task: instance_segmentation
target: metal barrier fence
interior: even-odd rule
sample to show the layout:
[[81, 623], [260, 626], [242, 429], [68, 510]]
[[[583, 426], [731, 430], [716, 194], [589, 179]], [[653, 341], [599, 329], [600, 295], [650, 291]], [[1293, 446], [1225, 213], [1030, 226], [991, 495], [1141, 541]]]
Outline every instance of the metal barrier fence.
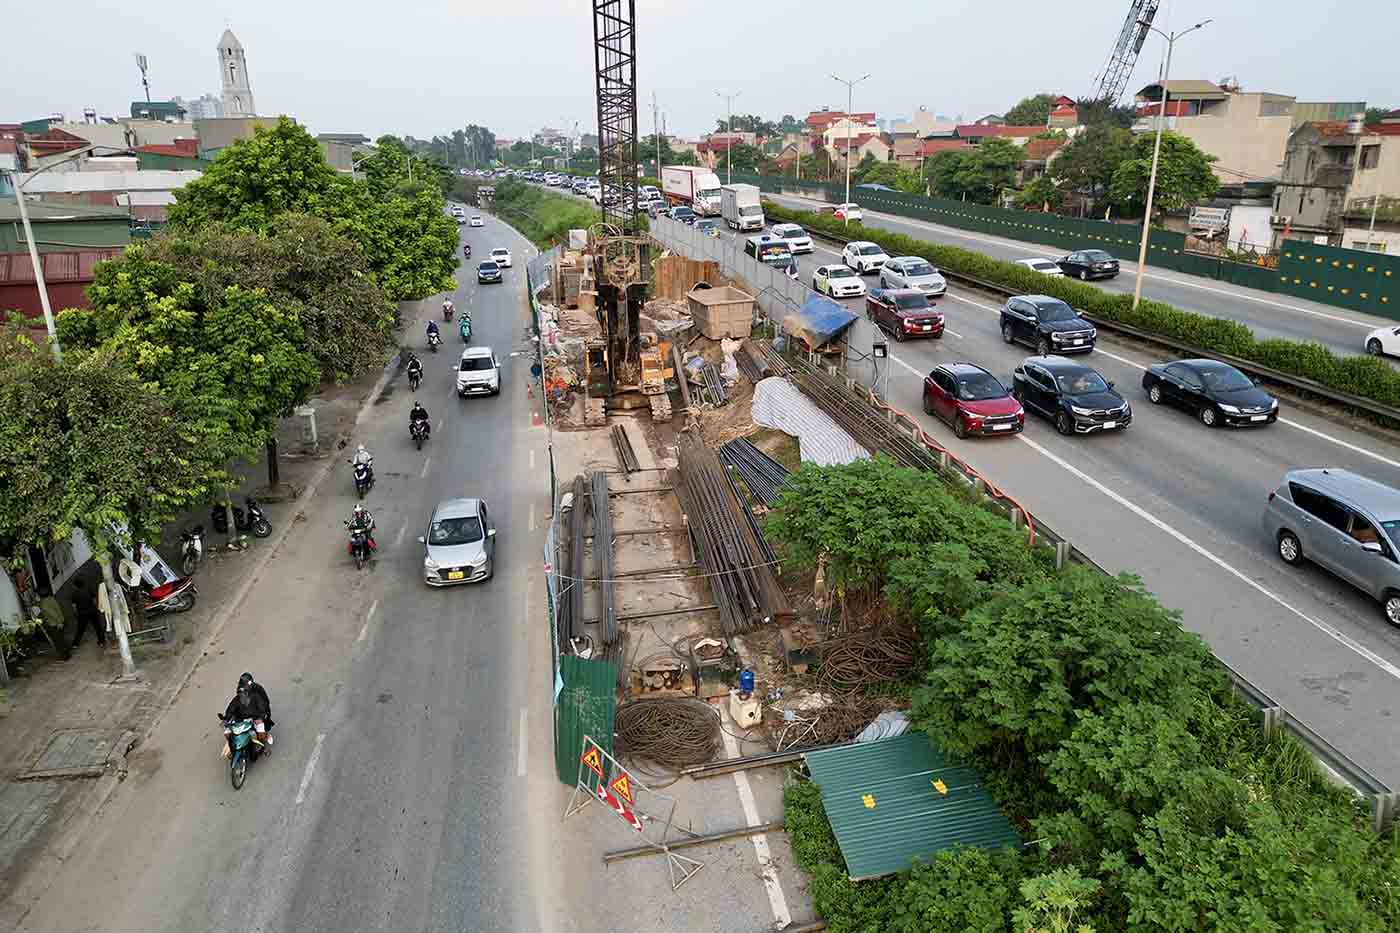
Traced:
[[650, 235], [664, 245], [694, 259], [715, 260], [723, 275], [744, 280], [754, 290], [758, 308], [764, 316], [778, 323], [790, 312], [799, 309], [811, 292], [805, 285], [774, 268], [759, 262], [742, 251], [743, 238], [711, 237], [693, 227], [663, 216], [651, 220]]

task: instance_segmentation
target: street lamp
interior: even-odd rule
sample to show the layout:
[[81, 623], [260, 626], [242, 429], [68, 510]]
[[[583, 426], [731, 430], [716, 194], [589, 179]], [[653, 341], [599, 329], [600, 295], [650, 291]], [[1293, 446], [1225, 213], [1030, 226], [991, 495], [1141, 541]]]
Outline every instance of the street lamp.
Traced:
[[1138, 20], [1144, 28], [1157, 33], [1167, 40], [1167, 50], [1160, 80], [1161, 97], [1149, 181], [1134, 290], [1133, 310], [1140, 304], [1150, 230], [1150, 219], [1155, 190], [1155, 184], [1168, 94], [1167, 89], [1172, 53], [1175, 41], [1190, 33], [1203, 28], [1213, 20], [1207, 19], [1184, 30], [1173, 33], [1167, 33], [1153, 26], [1147, 20]]
[[[852, 137], [852, 123], [853, 89], [854, 85], [867, 79], [872, 75], [866, 74], [859, 78], [851, 80], [847, 80], [834, 75], [830, 76], [835, 80], [846, 85], [848, 89], [848, 106], [845, 116], [847, 127], [847, 145], [845, 155], [845, 204], [850, 204], [851, 147]], [[848, 215], [850, 211], [843, 206], [842, 210], [843, 220], [843, 226], [849, 224]]]
[[742, 94], [741, 90], [728, 95], [715, 90], [716, 95], [727, 100], [726, 145], [726, 184], [730, 184], [732, 180], [732, 158], [731, 154], [733, 134], [732, 113], [732, 101]]

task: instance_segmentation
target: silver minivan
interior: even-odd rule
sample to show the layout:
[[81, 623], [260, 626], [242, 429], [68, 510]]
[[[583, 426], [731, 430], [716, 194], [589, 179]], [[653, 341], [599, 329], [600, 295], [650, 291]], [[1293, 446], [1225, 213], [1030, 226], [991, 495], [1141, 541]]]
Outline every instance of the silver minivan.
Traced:
[[1277, 490], [1269, 495], [1262, 523], [1280, 558], [1292, 566], [1308, 559], [1372, 596], [1380, 603], [1390, 624], [1400, 625], [1400, 491], [1343, 469], [1302, 469], [1288, 472]]

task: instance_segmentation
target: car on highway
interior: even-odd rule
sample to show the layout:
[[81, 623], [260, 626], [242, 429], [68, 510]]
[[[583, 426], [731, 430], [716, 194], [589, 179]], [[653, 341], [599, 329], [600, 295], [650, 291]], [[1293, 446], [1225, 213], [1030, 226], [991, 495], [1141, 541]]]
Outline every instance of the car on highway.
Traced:
[[910, 288], [918, 289], [931, 297], [939, 297], [946, 293], [947, 285], [946, 280], [939, 270], [922, 257], [912, 256], [903, 256], [887, 260], [880, 269], [880, 287], [889, 289]]
[[923, 337], [938, 339], [943, 336], [945, 323], [943, 314], [932, 306], [926, 293], [918, 289], [910, 288], [897, 289], [875, 288], [868, 291], [865, 302], [866, 313], [872, 323], [901, 342], [908, 338]]
[[474, 498], [457, 498], [440, 501], [432, 513], [425, 535], [417, 539], [424, 545], [423, 574], [425, 583], [431, 586], [443, 586], [485, 581], [492, 577], [496, 530], [490, 521], [485, 501]]
[[503, 268], [512, 268], [512, 258], [509, 249], [500, 247], [491, 249], [489, 258], [494, 261]]
[[451, 209], [451, 214], [458, 223], [464, 223], [466, 219], [465, 209], [460, 205], [454, 205]]
[[490, 346], [470, 346], [465, 349], [460, 357], [458, 371], [456, 377], [456, 390], [460, 399], [472, 394], [499, 395], [501, 386], [501, 366]]
[[772, 226], [771, 235], [780, 239], [787, 243], [788, 247], [793, 254], [813, 252], [814, 247], [811, 237], [800, 225], [783, 223]]
[[1393, 325], [1388, 325], [1370, 331], [1366, 336], [1363, 345], [1367, 353], [1373, 356], [1400, 356], [1400, 327]]
[[1059, 356], [1028, 357], [1012, 373], [1012, 394], [1026, 409], [1049, 419], [1061, 435], [1082, 434], [1120, 430], [1132, 422], [1131, 406], [1100, 373], [1085, 364]]
[[1089, 249], [1070, 253], [1058, 260], [1057, 264], [1064, 275], [1073, 276], [1086, 280], [1101, 278], [1115, 278], [1119, 273], [1119, 262], [1107, 252], [1097, 249]]
[[1033, 271], [1052, 277], [1063, 277], [1064, 273], [1056, 261], [1046, 258], [1016, 259], [1016, 264], [1021, 265]]
[[483, 218], [478, 214], [471, 216], [469, 224], [470, 227], [483, 227], [484, 223]]
[[1043, 295], [1022, 295], [1009, 298], [1000, 311], [1000, 323], [1003, 340], [1006, 344], [1020, 343], [1030, 346], [1041, 356], [1092, 351], [1097, 337], [1096, 329], [1067, 304], [1059, 299]]
[[1024, 409], [999, 380], [981, 367], [967, 362], [957, 362], [935, 367], [925, 379], [922, 394], [923, 411], [953, 426], [956, 436], [1014, 434], [1024, 429]]
[[691, 226], [696, 220], [696, 216], [694, 212], [691, 208], [684, 206], [672, 207], [669, 213], [671, 219]]
[[1209, 359], [1186, 359], [1163, 364], [1150, 365], [1144, 372], [1141, 384], [1150, 401], [1156, 404], [1171, 404], [1191, 412], [1207, 426], [1244, 426], [1274, 424], [1279, 414], [1279, 402], [1249, 377], [1231, 365]]
[[1391, 625], [1400, 626], [1400, 514], [1400, 491], [1345, 469], [1319, 468], [1289, 471], [1276, 491], [1269, 493], [1262, 521], [1263, 531], [1284, 563], [1295, 566], [1308, 559], [1371, 596], [1381, 604], [1384, 616]]
[[705, 219], [703, 220], [697, 220], [693, 225], [697, 231], [708, 236], [715, 237], [722, 236], [721, 221], [713, 219]]
[[496, 262], [489, 260], [479, 262], [477, 273], [477, 280], [479, 284], [494, 283], [499, 283], [503, 282], [503, 275], [500, 267]]
[[833, 298], [841, 298], [860, 297], [866, 295], [866, 286], [855, 271], [843, 264], [829, 264], [817, 267], [814, 271], [812, 281], [812, 289]]
[[639, 204], [639, 208], [645, 211], [650, 217], [654, 218], [668, 211], [669, 205], [664, 197], [653, 197], [647, 201]]
[[854, 203], [846, 202], [848, 203], [837, 204], [830, 209], [833, 216], [837, 219], [841, 219], [860, 222], [863, 218], [863, 214], [859, 206]]
[[861, 274], [869, 274], [878, 271], [889, 258], [882, 248], [873, 242], [865, 241], [852, 241], [843, 248], [842, 259], [846, 265]]

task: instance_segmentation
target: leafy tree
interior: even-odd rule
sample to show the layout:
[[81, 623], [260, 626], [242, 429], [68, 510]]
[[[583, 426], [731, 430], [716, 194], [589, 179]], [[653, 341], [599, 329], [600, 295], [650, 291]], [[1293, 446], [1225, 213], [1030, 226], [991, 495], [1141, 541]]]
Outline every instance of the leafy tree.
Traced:
[[416, 154], [409, 145], [391, 135], [384, 135], [377, 140], [374, 153], [359, 162], [359, 170], [367, 179], [370, 192], [377, 197], [381, 197], [398, 192], [412, 197], [414, 185], [433, 184], [440, 191], [446, 190], [451, 178], [443, 163], [423, 155]]
[[1072, 866], [1022, 881], [1019, 889], [1027, 905], [1014, 911], [1014, 929], [1021, 933], [1094, 933], [1094, 928], [1088, 924], [1076, 922], [1076, 918], [1088, 912], [1102, 885], [1094, 878], [1082, 877], [1077, 867]]
[[1023, 99], [1005, 113], [1004, 119], [1007, 125], [1016, 126], [1043, 126], [1047, 124], [1056, 99], [1058, 95], [1047, 93], [1039, 93]]
[[596, 171], [599, 164], [597, 151], [591, 147], [580, 147], [570, 162], [576, 170], [588, 172]]
[[467, 147], [468, 163], [471, 167], [478, 168], [490, 165], [496, 157], [496, 138], [493, 132], [482, 126], [475, 124], [469, 124], [464, 131], [464, 140]]
[[[1179, 211], [1190, 205], [1213, 197], [1220, 184], [1209, 165], [1217, 158], [1201, 151], [1189, 137], [1170, 131], [1163, 131], [1153, 206], [1160, 211]], [[1144, 134], [1134, 142], [1131, 156], [1120, 164], [1115, 171], [1109, 193], [1114, 203], [1124, 206], [1137, 205], [1140, 209], [1145, 202], [1152, 162], [1154, 134]]]
[[1131, 105], [1120, 105], [1105, 99], [1083, 99], [1076, 102], [1077, 115], [1081, 124], [1087, 127], [1104, 126], [1126, 129], [1132, 126], [1136, 119], [1136, 108]]
[[757, 115], [741, 115], [735, 114], [732, 119], [732, 123], [724, 118], [719, 118], [716, 122], [716, 133], [741, 132], [750, 132], [762, 136], [774, 136], [780, 133], [778, 125]]
[[757, 147], [745, 144], [736, 144], [731, 149], [721, 150], [718, 154], [717, 170], [722, 172], [727, 169], [735, 173], [750, 174], [757, 174], [760, 165], [766, 160], [763, 154]]
[[926, 159], [924, 173], [936, 195], [956, 199], [961, 198], [969, 192], [963, 187], [963, 180], [969, 171], [973, 158], [971, 150], [943, 150]]
[[785, 134], [802, 132], [806, 129], [804, 122], [791, 114], [786, 114], [779, 120], [777, 128], [780, 133]]
[[863, 160], [855, 180], [861, 184], [882, 184], [909, 193], [922, 194], [925, 189], [924, 181], [917, 173], [893, 161], [877, 162], [872, 159], [869, 165]]
[[893, 883], [889, 898], [892, 916], [885, 930], [895, 933], [925, 933], [929, 931], [968, 931], [972, 933], [1005, 933], [1009, 926], [1012, 907], [1024, 869], [1016, 854], [1008, 850], [990, 852], [976, 847], [939, 851], [930, 862], [917, 864]]
[[1024, 210], [1036, 211], [1045, 210], [1056, 211], [1063, 201], [1063, 193], [1058, 185], [1047, 175], [1040, 175], [1027, 184], [1016, 196], [1015, 206]]
[[1381, 122], [1387, 114], [1398, 108], [1390, 107], [1368, 107], [1365, 112], [1365, 124], [1369, 125]]
[[333, 231], [355, 242], [364, 254], [377, 283], [392, 302], [415, 299], [453, 288], [459, 236], [456, 224], [444, 211], [444, 198], [433, 188], [403, 189], [394, 197], [375, 198], [364, 184], [341, 178], [321, 206], [321, 214], [329, 220]]
[[1107, 195], [1119, 165], [1131, 157], [1134, 143], [1132, 134], [1126, 129], [1108, 125], [1093, 125], [1075, 137], [1058, 153], [1050, 169], [1056, 180], [1061, 181], [1067, 190], [1085, 192], [1101, 198]]

